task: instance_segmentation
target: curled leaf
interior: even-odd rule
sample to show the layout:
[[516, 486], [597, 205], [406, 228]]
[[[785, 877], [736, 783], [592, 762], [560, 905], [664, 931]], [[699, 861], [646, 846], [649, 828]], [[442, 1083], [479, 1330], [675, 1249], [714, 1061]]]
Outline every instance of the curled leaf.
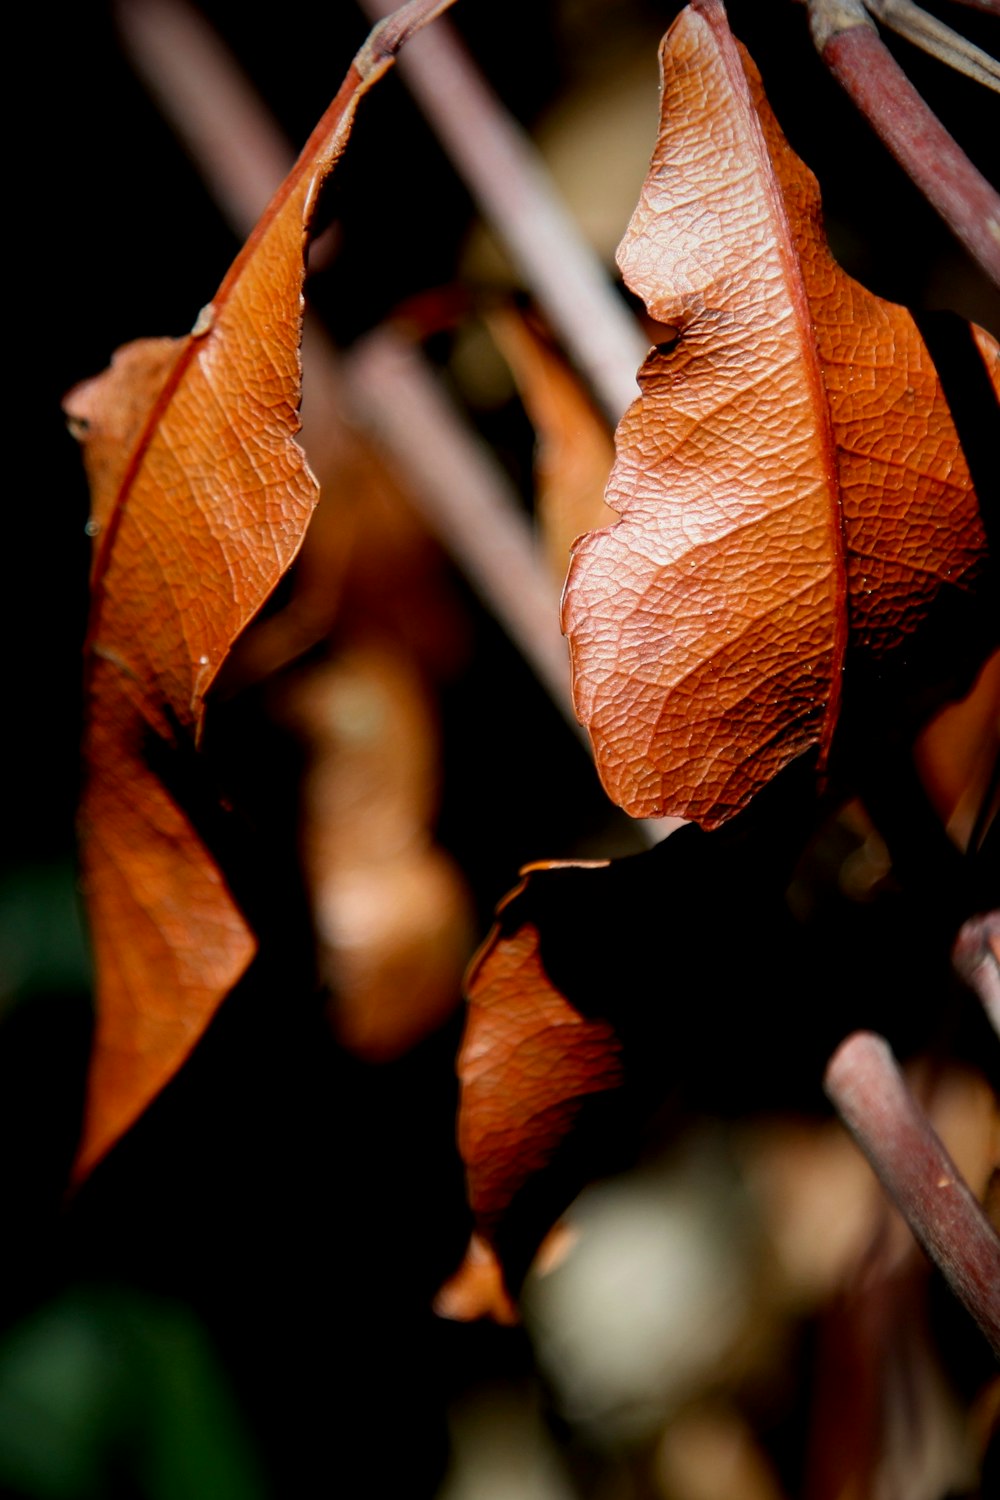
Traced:
[[84, 1131], [75, 1170], [79, 1179], [99, 1160], [182, 1063], [221, 1000], [251, 959], [255, 944], [209, 848], [150, 762], [198, 740], [206, 694], [233, 642], [289, 567], [316, 502], [317, 487], [297, 444], [304, 249], [319, 190], [344, 148], [359, 99], [387, 69], [405, 38], [444, 7], [417, 0], [375, 29], [289, 175], [190, 334], [181, 340], [144, 341], [119, 352], [108, 372], [71, 392], [65, 409], [81, 441], [93, 493], [91, 527], [95, 540], [87, 656], [87, 777], [80, 817], [83, 871], [97, 971], [97, 1018]]
[[467, 1171], [470, 1204], [484, 1238], [493, 1238], [519, 1192], [549, 1163], [572, 1128], [586, 1097], [619, 1087], [622, 1075], [619, 1040], [608, 1020], [586, 1017], [563, 994], [547, 973], [539, 948], [539, 931], [532, 921], [520, 918], [519, 909], [534, 871], [585, 867], [554, 863], [526, 868], [523, 881], [498, 908], [498, 922], [469, 968], [466, 983], [469, 1010], [458, 1066], [463, 1095], [459, 1119], [459, 1146]]
[[[982, 579], [987, 545], [969, 465], [927, 346], [909, 312], [870, 295], [839, 268], [825, 243], [816, 180], [789, 148], [766, 102], [756, 70], [730, 34], [721, 0], [692, 0], [663, 40], [661, 129], [642, 196], [618, 255], [625, 278], [656, 319], [678, 329], [677, 340], [652, 350], [640, 374], [641, 395], [620, 424], [608, 501], [623, 519], [577, 543], [563, 603], [578, 714], [589, 729], [605, 788], [633, 816], [683, 815], [712, 828], [732, 815], [793, 758], [814, 745], [827, 754], [837, 719], [846, 651], [878, 664], [907, 644], [946, 597], [970, 593]], [[996, 345], [979, 330], [971, 330], [976, 354], [998, 389]]]
[[[747, 850], [743, 820], [711, 838], [688, 827], [643, 854], [610, 862], [550, 862], [526, 867], [521, 883], [500, 903], [495, 926], [466, 974], [467, 1023], [458, 1063], [461, 1088], [458, 1135], [477, 1234], [496, 1251], [509, 1289], [515, 1292], [543, 1237], [587, 1180], [617, 1163], [623, 1144], [650, 1109], [681, 1087], [702, 1097], [737, 1097], [733, 1073], [758, 1036], [750, 1013], [728, 1005], [736, 974], [759, 960], [766, 937], [780, 931], [782, 960], [769, 968], [770, 1003], [778, 1015], [788, 996], [787, 969], [800, 958], [779, 899], [788, 878], [783, 857], [770, 864], [781, 839], [770, 822], [767, 852]], [[707, 1040], [715, 1038], [724, 1006], [733, 1068], [721, 1068]], [[702, 956], [710, 947], [718, 957], [706, 977]]]

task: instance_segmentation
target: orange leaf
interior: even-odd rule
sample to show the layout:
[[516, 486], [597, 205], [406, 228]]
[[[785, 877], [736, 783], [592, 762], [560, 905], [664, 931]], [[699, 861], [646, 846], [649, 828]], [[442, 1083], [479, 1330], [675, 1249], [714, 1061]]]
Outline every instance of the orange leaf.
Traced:
[[308, 667], [292, 682], [283, 715], [304, 737], [308, 761], [302, 793], [303, 860], [319, 947], [319, 969], [332, 991], [332, 1018], [340, 1042], [357, 1055], [378, 1063], [402, 1054], [447, 1017], [459, 1001], [462, 971], [470, 950], [471, 917], [468, 896], [456, 866], [432, 840], [431, 826], [437, 809], [438, 750], [436, 727], [426, 688], [400, 641], [372, 633], [355, 640], [333, 660]]
[[[621, 423], [607, 500], [623, 519], [580, 540], [570, 567], [563, 616], [572, 654], [576, 711], [589, 729], [605, 788], [633, 816], [683, 815], [713, 828], [737, 811], [789, 761], [816, 744], [825, 758], [837, 718], [846, 648], [879, 662], [915, 633], [946, 596], [973, 590], [985, 562], [985, 537], [966, 457], [927, 348], [909, 312], [873, 297], [836, 266], [823, 235], [817, 183], [786, 143], [767, 105], [756, 70], [730, 34], [721, 0], [692, 0], [663, 40], [661, 126], [649, 174], [619, 257], [627, 283], [645, 299], [652, 317], [679, 330], [676, 343], [652, 351], [640, 374], [641, 395]], [[997, 346], [984, 333], [972, 331], [995, 388], [999, 386]]]
[[[463, 1094], [458, 1143], [468, 1170], [470, 1203], [478, 1221], [487, 1231], [494, 1227], [524, 1183], [549, 1160], [587, 1095], [617, 1087], [621, 1079], [620, 1046], [609, 1023], [582, 1017], [551, 982], [539, 953], [539, 932], [531, 922], [512, 923], [509, 908], [528, 887], [526, 879], [506, 897], [497, 912], [508, 917], [494, 928], [471, 965], [467, 981], [469, 1013], [458, 1065]], [[522, 871], [527, 878], [533, 870], [587, 867], [547, 861]]]
[[456, 1272], [440, 1289], [434, 1298], [434, 1310], [439, 1316], [458, 1321], [472, 1321], [487, 1317], [504, 1326], [512, 1326], [518, 1322], [517, 1309], [505, 1285], [502, 1268], [492, 1247], [477, 1234], [472, 1234], [464, 1258]]
[[320, 187], [344, 148], [358, 101], [389, 66], [406, 37], [444, 8], [449, 0], [416, 0], [374, 30], [297, 162], [195, 327], [184, 339], [139, 342], [118, 353], [109, 371], [73, 391], [66, 402], [71, 424], [81, 440], [94, 498], [90, 530], [96, 535], [87, 667], [87, 781], [81, 811], [83, 873], [97, 970], [97, 1018], [84, 1133], [74, 1173], [79, 1179], [100, 1159], [183, 1062], [219, 1003], [252, 958], [255, 943], [198, 831], [150, 766], [149, 747], [198, 741], [207, 692], [231, 646], [293, 560], [317, 498], [317, 486], [297, 445], [304, 247]]

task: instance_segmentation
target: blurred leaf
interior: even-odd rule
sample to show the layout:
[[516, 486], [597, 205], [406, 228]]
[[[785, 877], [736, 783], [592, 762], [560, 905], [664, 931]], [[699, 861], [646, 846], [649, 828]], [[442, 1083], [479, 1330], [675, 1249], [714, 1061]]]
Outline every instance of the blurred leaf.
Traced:
[[587, 530], [613, 523], [615, 515], [604, 502], [604, 491], [615, 453], [611, 438], [578, 377], [527, 317], [513, 306], [497, 309], [488, 322], [499, 346], [510, 365], [536, 433], [535, 472], [535, 511], [553, 576], [560, 587], [565, 577], [573, 541]]
[[459, 1002], [462, 972], [471, 946], [471, 906], [458, 867], [433, 842], [432, 827], [438, 801], [439, 747], [426, 685], [401, 641], [383, 635], [358, 638], [333, 658], [300, 671], [284, 694], [284, 716], [302, 738], [308, 757], [302, 793], [302, 842], [304, 866], [319, 946], [319, 969], [331, 988], [334, 1026], [339, 1039], [351, 1051], [374, 1062], [401, 1055], [446, 1018]]

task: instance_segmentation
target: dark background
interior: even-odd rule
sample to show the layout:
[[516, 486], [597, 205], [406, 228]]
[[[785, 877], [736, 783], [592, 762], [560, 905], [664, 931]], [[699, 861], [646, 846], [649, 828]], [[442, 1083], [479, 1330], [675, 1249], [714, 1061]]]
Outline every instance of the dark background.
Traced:
[[[459, 1258], [468, 1228], [453, 1134], [458, 1017], [401, 1063], [375, 1070], [334, 1049], [294, 939], [301, 917], [290, 897], [284, 939], [228, 1002], [188, 1067], [72, 1204], [62, 1201], [81, 1106], [89, 1022], [85, 950], [75, 914], [73, 835], [88, 548], [86, 491], [75, 446], [62, 427], [59, 400], [74, 382], [103, 368], [115, 346], [141, 335], [184, 332], [221, 279], [238, 245], [121, 55], [109, 6], [87, 3], [30, 14], [10, 82], [24, 65], [35, 107], [20, 118], [17, 150], [28, 170], [28, 213], [7, 236], [25, 256], [8, 310], [28, 323], [7, 360], [18, 393], [9, 406], [11, 453], [6, 529], [7, 696], [0, 958], [9, 991], [0, 1062], [8, 1170], [5, 1288], [15, 1340], [34, 1330], [66, 1379], [95, 1395], [89, 1418], [34, 1410], [41, 1444], [81, 1431], [62, 1480], [18, 1480], [27, 1495], [301, 1494], [353, 1489], [360, 1473], [367, 1493], [433, 1495], [446, 1461], [444, 1414], [449, 1395], [486, 1373], [530, 1371], [530, 1352], [522, 1332], [450, 1325], [431, 1317], [429, 1299]], [[440, 832], [470, 879], [482, 924], [525, 860], [573, 853], [582, 830], [628, 846], [628, 832], [609, 818], [585, 757], [497, 630], [470, 599], [476, 633], [471, 665], [445, 701], [445, 790]], [[749, 45], [791, 141], [820, 176], [834, 246], [848, 268], [878, 294], [922, 308], [951, 307], [1000, 331], [997, 297], [827, 79], [808, 42], [803, 6], [772, 0], [730, 5], [733, 28]], [[338, 253], [317, 294], [337, 339], [346, 345], [410, 295], [454, 279], [473, 210], [396, 78], [389, 76], [365, 102], [326, 211], [342, 226]], [[465, 3], [453, 18], [507, 106], [529, 126], [576, 82], [598, 72], [625, 30], [664, 30], [676, 5]], [[204, 5], [294, 142], [305, 139], [368, 29], [350, 3], [283, 7]], [[900, 43], [896, 55], [986, 174], [995, 166], [996, 100]], [[285, 769], [294, 799], [294, 757], [257, 718], [256, 704], [241, 706], [219, 740], [239, 743], [247, 785]], [[151, 1454], [177, 1450], [148, 1414], [171, 1374], [197, 1392], [201, 1417], [161, 1399], [193, 1455], [150, 1479]], [[944, 2], [934, 9], [996, 51], [995, 21]], [[530, 465], [530, 432], [514, 411], [502, 438], [513, 473]], [[283, 856], [280, 796], [261, 822]], [[17, 1401], [6, 1413], [23, 1436], [31, 1424]]]

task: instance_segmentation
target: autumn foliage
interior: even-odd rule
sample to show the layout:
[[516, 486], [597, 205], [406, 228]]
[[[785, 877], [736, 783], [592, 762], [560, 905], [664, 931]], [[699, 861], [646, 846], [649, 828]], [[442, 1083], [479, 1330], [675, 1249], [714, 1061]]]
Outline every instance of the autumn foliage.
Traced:
[[[691, 0], [662, 39], [660, 122], [641, 196], [617, 257], [656, 341], [638, 374], [639, 394], [613, 437], [540, 310], [504, 296], [474, 317], [536, 433], [535, 509], [546, 568], [559, 577], [574, 706], [607, 796], [633, 819], [681, 818], [694, 824], [630, 858], [547, 860], [526, 867], [466, 970], [457, 1131], [471, 1214], [469, 1252], [437, 1299], [441, 1312], [509, 1321], [537, 1250], [586, 1180], [617, 1165], [668, 1096], [692, 1116], [815, 1107], [827, 1059], [853, 1031], [887, 1024], [849, 994], [851, 954], [791, 910], [833, 841], [855, 840], [867, 896], [886, 876], [871, 865], [880, 850], [935, 912], [924, 948], [893, 956], [897, 982], [943, 972], [962, 923], [965, 983], [984, 995], [998, 953], [989, 852], [998, 738], [996, 585], [989, 466], [955, 395], [955, 359], [984, 410], [1000, 395], [1000, 349], [987, 332], [956, 320], [947, 332], [867, 290], [839, 267], [826, 239], [817, 180], [784, 138], [753, 61], [731, 33], [721, 0]], [[265, 683], [271, 716], [301, 749], [301, 874], [333, 1036], [366, 1067], [405, 1057], [453, 1012], [475, 925], [464, 872], [436, 838], [441, 738], [434, 698], [466, 650], [467, 610], [417, 512], [421, 480], [389, 452], [351, 382], [351, 355], [336, 362], [324, 440], [307, 458], [299, 442], [306, 254], [322, 187], [348, 146], [355, 111], [410, 35], [447, 6], [414, 0], [374, 31], [293, 168], [187, 337], [131, 343], [65, 400], [91, 484], [91, 603], [86, 645], [85, 782], [79, 817], [82, 875], [96, 974], [96, 1026], [74, 1185], [84, 1181], [184, 1065], [265, 940], [241, 905], [205, 780], [190, 790], [214, 696]], [[929, 1249], [987, 1332], [1000, 1326], [989, 1273], [997, 1237], [980, 1205], [994, 1161]], [[462, 327], [467, 302], [444, 294], [408, 303], [393, 330], [412, 345]], [[836, 1071], [828, 1090], [894, 1197], [899, 1160], [843, 1102]], [[967, 1297], [949, 1258], [974, 1225], [977, 1250]], [[855, 1300], [847, 1333], [875, 1358]], [[809, 1039], [795, 1044], [797, 1011], [810, 1013]], [[917, 1190], [911, 1222], [935, 1213]]]
[[186, 340], [141, 342], [121, 351], [108, 374], [71, 394], [66, 410], [85, 446], [93, 495], [93, 606], [88, 638], [88, 783], [81, 814], [84, 867], [100, 990], [88, 1120], [78, 1170], [88, 1171], [174, 1072], [252, 956], [254, 942], [194, 828], [149, 767], [146, 738], [199, 737], [206, 693], [233, 643], [293, 562], [320, 491], [295, 440], [301, 394], [299, 355], [305, 243], [320, 187], [345, 147], [358, 101], [387, 68], [407, 33], [405, 25], [378, 33], [362, 54], [253, 235]]
[[[790, 150], [764, 97], [758, 75], [731, 38], [721, 6], [695, 4], [673, 26], [663, 46], [660, 132], [643, 195], [618, 255], [624, 279], [676, 338], [651, 354], [640, 376], [643, 395], [622, 424], [608, 495], [623, 522], [576, 545], [564, 605], [579, 713], [592, 731], [597, 762], [610, 795], [636, 817], [680, 814], [711, 828], [740, 808], [790, 760], [815, 744], [827, 757], [855, 657], [887, 658], [904, 650], [945, 591], [971, 591], [984, 571], [985, 537], [966, 460], [930, 357], [910, 314], [872, 296], [839, 269], [825, 242], [816, 180]], [[997, 345], [979, 329], [975, 335], [995, 389], [1000, 383]]]

